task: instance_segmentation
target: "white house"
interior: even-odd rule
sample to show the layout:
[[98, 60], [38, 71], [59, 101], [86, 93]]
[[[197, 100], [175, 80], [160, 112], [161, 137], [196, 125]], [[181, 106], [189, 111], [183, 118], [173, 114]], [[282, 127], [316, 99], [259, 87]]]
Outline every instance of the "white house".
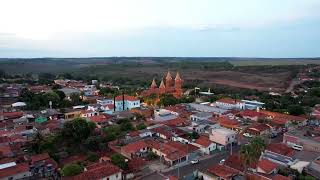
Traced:
[[215, 102], [216, 106], [217, 106], [224, 109], [244, 109], [244, 103], [239, 101], [235, 99], [229, 98], [223, 98], [221, 99], [220, 99]]
[[190, 120], [192, 121], [196, 121], [207, 120], [212, 117], [212, 113], [206, 112], [201, 112], [194, 114], [190, 115]]
[[209, 138], [210, 137], [204, 136], [200, 136], [196, 141], [191, 144], [193, 145], [200, 148], [200, 151], [204, 154], [211, 154], [215, 149], [216, 151], [216, 143], [212, 142]]
[[120, 95], [115, 98], [115, 110], [118, 111], [122, 111], [129, 110], [131, 109], [140, 107], [140, 100], [135, 97], [127, 95]]

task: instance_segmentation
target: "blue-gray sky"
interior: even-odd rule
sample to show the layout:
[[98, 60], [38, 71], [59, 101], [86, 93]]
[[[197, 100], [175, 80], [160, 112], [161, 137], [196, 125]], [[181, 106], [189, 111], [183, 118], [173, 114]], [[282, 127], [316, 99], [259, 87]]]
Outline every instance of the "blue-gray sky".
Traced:
[[77, 57], [100, 56], [196, 56], [261, 57], [320, 57], [320, 0], [30, 0], [26, 1], [16, 0], [0, 0], [0, 57]]

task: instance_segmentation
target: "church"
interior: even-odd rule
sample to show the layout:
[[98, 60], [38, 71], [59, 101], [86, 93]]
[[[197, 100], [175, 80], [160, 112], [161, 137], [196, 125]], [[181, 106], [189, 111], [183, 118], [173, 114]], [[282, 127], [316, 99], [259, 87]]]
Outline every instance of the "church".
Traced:
[[163, 94], [171, 94], [177, 98], [181, 98], [182, 94], [182, 80], [180, 76], [179, 72], [177, 72], [175, 78], [173, 79], [170, 72], [168, 71], [166, 76], [164, 80], [162, 78], [159, 88], [154, 78], [152, 82], [150, 88], [144, 91], [143, 91], [141, 95], [146, 97], [152, 94], [157, 94], [155, 95], [159, 96]]

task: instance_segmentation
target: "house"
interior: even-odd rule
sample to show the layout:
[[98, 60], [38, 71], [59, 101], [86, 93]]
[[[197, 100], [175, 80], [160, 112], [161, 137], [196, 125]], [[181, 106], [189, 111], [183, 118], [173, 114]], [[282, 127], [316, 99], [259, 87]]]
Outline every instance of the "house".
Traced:
[[190, 115], [190, 120], [193, 121], [198, 122], [196, 121], [208, 120], [212, 117], [212, 113], [204, 112], [200, 112], [195, 114]]
[[114, 106], [115, 104], [115, 109], [116, 111], [120, 111], [131, 110], [131, 109], [140, 107], [140, 100], [135, 97], [127, 95], [122, 95], [115, 97], [115, 101]]
[[251, 125], [244, 131], [252, 135], [257, 136], [267, 135], [270, 134], [271, 130], [271, 127], [268, 125], [260, 123], [256, 123]]
[[165, 121], [174, 119], [178, 118], [178, 116], [179, 114], [173, 111], [165, 109], [155, 109], [153, 114], [155, 122], [156, 121]]
[[268, 175], [272, 174], [276, 174], [278, 170], [279, 165], [269, 160], [265, 159], [262, 159], [258, 162], [257, 167], [257, 172], [259, 173], [268, 174]]
[[229, 145], [233, 144], [237, 142], [236, 136], [236, 132], [225, 128], [216, 128], [218, 129], [213, 129], [209, 137], [210, 140], [218, 144], [220, 144], [216, 146], [222, 145], [220, 146], [227, 147]]
[[228, 118], [229, 117], [223, 116], [218, 118], [217, 118], [220, 125], [220, 126], [228, 129], [235, 130], [240, 129], [239, 124], [239, 122], [237, 120]]
[[70, 179], [75, 180], [81, 180], [85, 179], [96, 180], [104, 179], [102, 180], [121, 180], [122, 178], [122, 170], [118, 167], [112, 164], [107, 162], [102, 162], [104, 163], [97, 163], [90, 165], [85, 168], [84, 172], [78, 175], [71, 177], [70, 178]]
[[112, 116], [105, 114], [103, 115], [98, 115], [89, 117], [89, 119], [93, 122], [94, 122], [99, 126], [103, 126], [101, 127], [108, 125], [108, 122], [111, 120]]
[[31, 172], [29, 171], [29, 167], [28, 163], [20, 163], [18, 164], [14, 162], [10, 162], [10, 163], [1, 164], [0, 167], [0, 179], [7, 180], [16, 180], [25, 178], [26, 179], [31, 177]]
[[81, 117], [85, 118], [89, 118], [90, 117], [99, 115], [99, 112], [92, 110], [82, 110], [81, 113]]
[[204, 154], [211, 154], [215, 149], [216, 151], [216, 144], [209, 139], [209, 137], [202, 135], [197, 139], [196, 139], [194, 143], [191, 144], [198, 147], [199, 147], [201, 152]]
[[241, 102], [235, 99], [229, 98], [224, 98], [220, 99], [215, 102], [216, 106], [217, 106], [224, 109], [243, 109], [244, 107], [244, 103]]
[[199, 176], [200, 179], [207, 180], [231, 180], [236, 179], [237, 175], [238, 177], [242, 177], [241, 176], [239, 171], [229, 167], [220, 164], [216, 164], [212, 166], [205, 171], [200, 171], [198, 176]]
[[233, 154], [229, 156], [228, 157], [223, 164], [226, 166], [239, 171], [239, 172], [243, 172], [247, 169], [248, 170], [255, 170], [256, 168], [256, 162], [250, 162], [252, 163], [246, 166], [245, 165], [244, 161], [241, 157], [240, 154]]
[[295, 153], [294, 150], [286, 145], [282, 143], [273, 143], [269, 144], [261, 156], [261, 159], [266, 159], [271, 161], [277, 164], [284, 166], [289, 166], [295, 163], [298, 160], [294, 157]]
[[242, 109], [247, 109], [254, 110], [262, 108], [265, 103], [259, 102], [255, 100], [251, 101], [253, 100], [241, 100], [242, 104], [243, 102], [243, 106], [244, 108]]
[[31, 156], [30, 161], [30, 171], [33, 177], [43, 177], [43, 178], [47, 177], [51, 177], [55, 175], [57, 175], [56, 172], [56, 170], [58, 167], [57, 163], [51, 158], [50, 157], [48, 153], [41, 153], [43, 154], [38, 154]]
[[268, 116], [258, 111], [254, 110], [247, 109], [245, 110], [240, 112], [240, 114], [244, 119], [248, 119], [254, 121], [258, 121], [260, 119], [264, 119]]
[[178, 137], [187, 133], [182, 130], [175, 127], [171, 127], [164, 125], [156, 128], [151, 129], [151, 133], [152, 132], [157, 136], [163, 139], [168, 140], [172, 140], [173, 137]]
[[144, 140], [138, 140], [140, 141], [133, 142], [122, 147], [121, 148], [121, 154], [126, 157], [130, 159], [134, 158], [135, 157], [141, 157], [146, 156], [150, 148], [150, 144], [149, 144]]
[[82, 112], [80, 109], [66, 109], [64, 113], [64, 119], [66, 120], [70, 120], [80, 117]]

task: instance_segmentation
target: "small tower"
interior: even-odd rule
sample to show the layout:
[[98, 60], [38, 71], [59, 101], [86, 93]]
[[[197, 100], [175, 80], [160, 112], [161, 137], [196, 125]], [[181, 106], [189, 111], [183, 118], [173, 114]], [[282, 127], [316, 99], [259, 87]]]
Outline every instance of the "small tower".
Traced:
[[173, 81], [172, 77], [170, 73], [170, 71], [168, 71], [165, 79], [166, 81], [166, 87], [168, 88], [172, 86], [173, 86], [173, 82], [171, 81]]
[[166, 87], [163, 81], [163, 79], [160, 84], [159, 89], [160, 94], [162, 94], [166, 92]]
[[182, 94], [182, 80], [178, 71], [175, 78], [175, 91], [177, 94], [177, 95], [181, 96]]
[[158, 88], [157, 87], [157, 85], [154, 78], [153, 79], [152, 83], [150, 87], [152, 89]]

